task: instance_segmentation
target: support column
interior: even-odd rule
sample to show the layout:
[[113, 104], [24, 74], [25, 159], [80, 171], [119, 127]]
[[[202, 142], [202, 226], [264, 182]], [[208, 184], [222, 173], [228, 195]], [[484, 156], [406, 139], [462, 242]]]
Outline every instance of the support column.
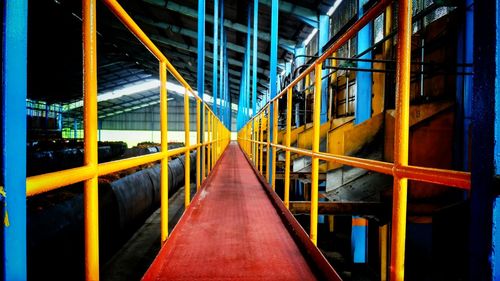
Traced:
[[[278, 40], [278, 26], [279, 4], [279, 0], [272, 0], [271, 7], [271, 32], [270, 55], [270, 100], [277, 96], [277, 62]], [[275, 115], [274, 114], [275, 109], [273, 105], [275, 103], [270, 103], [270, 112], [268, 120], [270, 127], [269, 133], [271, 136], [270, 142], [273, 143], [278, 141], [274, 139], [274, 129], [278, 129], [277, 124], [274, 124], [274, 118], [270, 118]], [[269, 162], [268, 164], [271, 172], [269, 178], [269, 183], [273, 182], [274, 169], [275, 171], [273, 160], [274, 157], [269, 157]], [[276, 148], [272, 147], [269, 153], [275, 156]]]
[[[198, 0], [198, 21], [197, 56], [197, 86], [198, 94], [202, 101], [204, 100], [205, 84], [205, 8], [206, 10], [205, 0]], [[204, 116], [203, 114], [200, 114], [200, 128], [199, 132], [204, 132], [203, 124]], [[198, 137], [199, 142], [203, 144], [204, 138], [204, 134], [200, 133]], [[202, 162], [205, 160], [200, 156], [200, 161]], [[200, 177], [204, 177], [201, 174]]]
[[212, 92], [213, 98], [212, 110], [216, 116], [217, 114], [217, 104], [218, 82], [218, 24], [219, 26], [218, 21], [219, 18], [218, 13], [219, 9], [218, 4], [219, 0], [214, 0], [214, 18], [213, 22], [214, 32], [213, 39], [214, 37], [213, 44], [213, 60], [212, 64], [213, 68], [213, 80], [212, 82], [213, 90]]
[[353, 261], [355, 263], [366, 263], [367, 236], [368, 222], [366, 219], [360, 217], [354, 216], [352, 220], [351, 245]]
[[[371, 115], [372, 85], [372, 73], [365, 71], [358, 71], [356, 74], [356, 92], [355, 123], [358, 124], [370, 119]], [[372, 46], [372, 37], [373, 33], [372, 28], [373, 24], [370, 22], [358, 33], [357, 48], [358, 54]], [[362, 17], [364, 13], [363, 6], [368, 0], [358, 0], [358, 19]], [[368, 69], [372, 68], [372, 62], [365, 62], [357, 61], [358, 68]], [[363, 59], [371, 59], [372, 55], [371, 51], [360, 57]]]
[[[322, 55], [322, 49], [329, 40], [329, 34], [330, 20], [329, 16], [325, 15], [319, 15], [319, 35], [318, 53]], [[328, 92], [329, 90], [328, 79], [326, 78], [322, 80], [322, 100], [320, 116], [321, 124], [327, 122], [328, 118], [328, 106], [330, 102], [328, 98]], [[322, 72], [322, 77], [328, 74], [328, 70], [323, 68]]]
[[27, 87], [27, 32], [28, 0], [17, 0], [15, 1], [5, 1], [4, 8], [2, 61], [2, 77], [3, 87], [1, 104], [2, 108], [2, 163], [3, 186], [0, 190], [3, 203], [3, 251], [4, 265], [3, 280], [27, 280], [26, 225], [26, 109]]

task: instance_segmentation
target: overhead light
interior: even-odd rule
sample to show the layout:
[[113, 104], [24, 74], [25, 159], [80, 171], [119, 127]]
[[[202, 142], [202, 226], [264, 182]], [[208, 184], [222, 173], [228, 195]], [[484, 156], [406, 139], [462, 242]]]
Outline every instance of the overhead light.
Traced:
[[327, 12], [328, 17], [329, 16], [332, 16], [335, 11], [338, 7], [342, 1], [343, 0], [336, 0], [333, 5]]
[[168, 98], [167, 101], [175, 100], [174, 99], [174, 98]]
[[317, 27], [316, 29], [315, 27], [313, 30], [305, 40], [304, 39], [303, 45], [306, 46], [307, 46], [312, 39], [316, 34], [318, 31]]

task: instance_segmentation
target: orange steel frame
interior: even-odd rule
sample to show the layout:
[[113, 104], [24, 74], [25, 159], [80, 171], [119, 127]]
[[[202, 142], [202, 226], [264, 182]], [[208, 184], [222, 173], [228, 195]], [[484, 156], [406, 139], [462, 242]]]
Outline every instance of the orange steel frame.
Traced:
[[[206, 178], [205, 167], [208, 174], [230, 141], [230, 132], [210, 109], [192, 89], [159, 49], [155, 45], [132, 19], [116, 0], [102, 0], [105, 4], [129, 30], [159, 61], [160, 94], [161, 152], [98, 164], [97, 125], [98, 117], [97, 100], [97, 73], [96, 0], [82, 0], [82, 9], [83, 48], [84, 56], [83, 66], [84, 98], [84, 166], [30, 177], [26, 178], [26, 197], [32, 196], [79, 182], [84, 182], [85, 252], [85, 280], [99, 280], [99, 248], [98, 209], [98, 177], [104, 175], [161, 160], [161, 239], [162, 245], [168, 238], [168, 158], [184, 153], [188, 158], [191, 150], [197, 150], [196, 177], [196, 185], [199, 190], [201, 182]], [[167, 70], [186, 89], [184, 101], [184, 119], [186, 123], [185, 146], [169, 150], [168, 145], [167, 94], [166, 82], [167, 78]], [[196, 144], [190, 145], [189, 140], [189, 98], [191, 94], [196, 100], [197, 117], [196, 121], [197, 139]], [[189, 206], [190, 200], [189, 187], [190, 170], [186, 167], [185, 176], [186, 181], [185, 196], [185, 206]], [[209, 125], [200, 133], [201, 116], [202, 111]], [[201, 142], [201, 134], [207, 135], [207, 141]], [[199, 163], [206, 155], [209, 157], [207, 162]], [[200, 149], [203, 155], [200, 159]]]
[[[312, 157], [311, 210], [310, 238], [315, 245], [317, 241], [318, 196], [318, 186], [319, 160], [347, 165], [393, 176], [394, 180], [391, 251], [390, 272], [390, 280], [404, 280], [404, 266], [407, 206], [407, 181], [411, 180], [434, 183], [458, 188], [470, 191], [470, 173], [464, 172], [408, 165], [410, 84], [411, 34], [411, 23], [412, 9], [410, 0], [398, 0], [398, 33], [396, 99], [394, 163], [380, 161], [327, 153], [319, 151], [320, 133], [321, 71], [323, 62], [335, 52], [366, 25], [389, 7], [393, 0], [381, 0], [340, 37], [317, 59], [304, 71], [263, 107], [238, 133], [238, 140], [243, 150], [259, 165], [255, 160], [259, 155], [258, 149], [268, 145], [272, 147], [272, 165], [271, 169], [272, 177], [270, 184], [274, 190], [275, 184], [275, 169], [276, 149], [285, 150], [284, 206], [289, 207], [290, 170], [290, 153]], [[291, 98], [293, 87], [314, 71], [313, 145], [312, 150], [290, 147], [291, 125]], [[274, 135], [271, 143], [255, 138], [260, 134], [252, 131], [252, 123], [262, 118], [268, 110], [270, 104], [274, 104], [275, 114], [265, 128], [254, 127], [254, 130], [269, 130], [272, 123]], [[286, 130], [284, 137], [284, 144], [277, 144], [277, 110], [278, 100], [285, 96], [287, 100]], [[252, 144], [258, 151], [251, 151]]]

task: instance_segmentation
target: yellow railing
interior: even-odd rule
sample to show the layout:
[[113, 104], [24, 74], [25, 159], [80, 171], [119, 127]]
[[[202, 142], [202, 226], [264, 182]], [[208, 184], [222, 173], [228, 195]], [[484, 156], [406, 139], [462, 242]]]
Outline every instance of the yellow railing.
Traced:
[[[264, 146], [273, 150], [267, 149], [268, 158], [271, 153], [273, 166], [266, 168], [266, 178], [271, 178], [271, 185], [274, 190], [276, 175], [276, 149], [285, 150], [284, 201], [284, 205], [289, 208], [290, 170], [290, 153], [312, 157], [310, 216], [310, 238], [315, 245], [317, 240], [318, 206], [318, 188], [319, 160], [347, 165], [393, 176], [394, 180], [391, 252], [391, 261], [390, 266], [391, 276], [390, 280], [404, 280], [404, 266], [406, 226], [407, 190], [407, 181], [411, 180], [434, 183], [469, 190], [470, 186], [470, 173], [408, 165], [409, 104], [410, 80], [411, 38], [411, 0], [399, 0], [398, 25], [398, 41], [397, 66], [395, 132], [394, 163], [380, 161], [327, 153], [319, 151], [320, 135], [321, 75], [323, 62], [342, 46], [368, 23], [372, 21], [390, 5], [393, 0], [381, 0], [374, 6], [345, 33], [340, 37], [313, 63], [258, 112], [238, 133], [238, 141], [245, 153], [249, 155], [258, 170], [262, 172], [262, 151]], [[303, 79], [308, 77], [314, 71], [314, 82], [313, 135], [312, 150], [291, 147], [291, 127], [292, 89]], [[286, 124], [284, 144], [277, 144], [278, 100], [286, 96]], [[270, 132], [270, 123], [273, 131], [272, 143], [268, 137], [265, 143], [261, 137], [264, 131]], [[264, 126], [260, 126], [262, 119], [267, 115], [269, 120]], [[274, 114], [270, 116], [270, 105], [272, 105]]]
[[[204, 103], [163, 54], [132, 19], [116, 0], [102, 0], [106, 5], [117, 17], [159, 61], [160, 101], [161, 152], [98, 164], [98, 154], [97, 138], [97, 87], [96, 0], [83, 0], [82, 17], [84, 62], [83, 63], [84, 97], [83, 101], [84, 115], [84, 166], [35, 176], [27, 178], [27, 197], [39, 194], [79, 182], [84, 182], [85, 252], [85, 274], [86, 280], [99, 280], [98, 186], [97, 181], [98, 177], [104, 175], [161, 160], [161, 242], [164, 243], [168, 237], [168, 158], [184, 153], [186, 157], [185, 178], [185, 208], [190, 204], [190, 159], [189, 155], [192, 150], [197, 150], [196, 167], [196, 185], [198, 189], [215, 164], [230, 141], [230, 132], [210, 109], [208, 105]], [[184, 101], [185, 147], [168, 150], [167, 93], [166, 82], [167, 78], [167, 70], [185, 88]], [[197, 139], [196, 144], [190, 145], [189, 140], [189, 100], [191, 94], [196, 100], [196, 123]], [[204, 124], [202, 133], [201, 128], [202, 119]], [[202, 134], [205, 141], [201, 142]]]

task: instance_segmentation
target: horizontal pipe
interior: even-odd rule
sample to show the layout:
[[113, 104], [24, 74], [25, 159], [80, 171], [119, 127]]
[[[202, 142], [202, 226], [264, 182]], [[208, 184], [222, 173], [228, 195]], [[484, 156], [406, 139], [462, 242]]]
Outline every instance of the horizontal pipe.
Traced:
[[26, 180], [26, 197], [32, 196], [46, 192], [56, 189], [60, 187], [69, 185], [87, 180], [91, 178], [95, 175], [96, 171], [96, 167], [88, 166], [79, 167], [61, 171], [53, 172], [40, 175], [28, 177]]
[[[467, 190], [470, 190], [470, 173], [443, 169], [432, 168], [413, 166], [402, 166], [396, 169], [394, 167], [393, 163], [342, 155], [333, 154], [322, 152], [314, 153], [310, 150], [292, 147], [288, 147], [278, 144], [270, 144], [271, 146], [305, 156], [313, 157], [313, 156], [325, 161], [337, 163], [394, 176], [395, 175], [417, 181], [432, 183], [459, 188]], [[239, 138], [242, 140], [252, 142], [259, 144], [264, 144], [266, 143], [248, 139]]]

